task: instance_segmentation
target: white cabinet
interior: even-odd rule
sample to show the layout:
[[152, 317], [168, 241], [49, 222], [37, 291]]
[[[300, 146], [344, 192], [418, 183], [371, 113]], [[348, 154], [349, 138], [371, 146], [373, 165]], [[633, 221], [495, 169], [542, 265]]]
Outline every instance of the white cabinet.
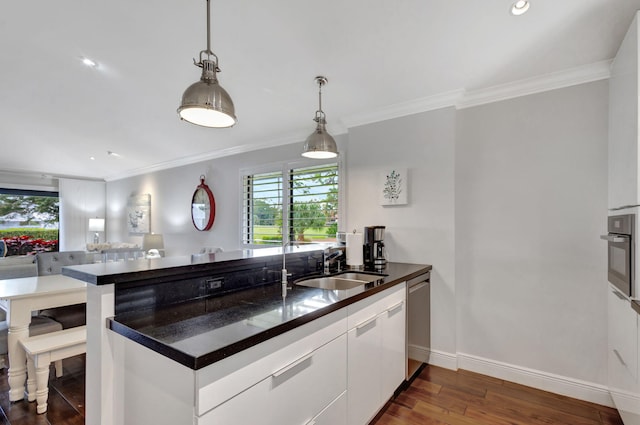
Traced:
[[638, 103], [639, 99], [638, 74], [638, 19], [636, 15], [620, 47], [611, 67], [611, 76], [609, 82], [609, 105], [608, 184], [608, 208], [614, 208], [629, 205], [635, 205], [640, 204], [638, 177], [639, 160], [638, 153]]
[[349, 425], [363, 425], [368, 423], [384, 405], [404, 379], [405, 375], [406, 353], [405, 331], [406, 321], [406, 285], [402, 284], [352, 305], [348, 307], [348, 376], [347, 380], [348, 420]]
[[639, 357], [638, 344], [640, 337], [640, 331], [638, 323], [638, 314], [631, 308], [629, 300], [612, 285], [609, 285], [608, 306], [608, 387], [615, 404], [626, 425], [640, 425], [640, 383], [638, 379], [638, 369]]
[[382, 327], [382, 340], [381, 387], [382, 401], [385, 402], [395, 391], [404, 380], [406, 376], [406, 312], [406, 299], [402, 299], [384, 310], [380, 316]]
[[369, 422], [384, 405], [405, 378], [406, 346], [406, 287], [404, 283], [378, 293], [198, 370], [190, 369], [127, 338], [114, 334], [118, 347], [118, 379], [115, 405], [119, 406], [119, 423], [126, 425], [149, 423], [156, 425], [183, 423], [199, 425], [253, 424], [270, 425], [363, 425]]
[[347, 401], [346, 390], [335, 400], [331, 404], [305, 425], [347, 425]]
[[[313, 418], [333, 403], [337, 396], [344, 392], [346, 385], [346, 335], [343, 334], [327, 344], [303, 356], [292, 361], [281, 369], [274, 372], [254, 385], [197, 419], [197, 425], [244, 424], [283, 425], [298, 425], [313, 423]], [[346, 409], [341, 412], [337, 407], [328, 411], [336, 417], [346, 416]]]

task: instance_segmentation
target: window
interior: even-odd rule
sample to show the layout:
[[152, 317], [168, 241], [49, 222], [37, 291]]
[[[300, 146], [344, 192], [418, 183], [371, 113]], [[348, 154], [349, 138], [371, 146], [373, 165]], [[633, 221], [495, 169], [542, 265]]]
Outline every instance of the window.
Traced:
[[59, 201], [58, 192], [10, 189], [0, 188], [0, 238], [6, 246], [6, 251], [3, 255], [22, 255], [44, 251], [58, 251], [59, 223]]
[[244, 244], [267, 244], [281, 245], [283, 232], [288, 235], [287, 239], [300, 243], [327, 242], [335, 241], [338, 226], [339, 190], [339, 178], [338, 163], [296, 168], [285, 167], [283, 171], [244, 175], [243, 180], [243, 217], [242, 232]]

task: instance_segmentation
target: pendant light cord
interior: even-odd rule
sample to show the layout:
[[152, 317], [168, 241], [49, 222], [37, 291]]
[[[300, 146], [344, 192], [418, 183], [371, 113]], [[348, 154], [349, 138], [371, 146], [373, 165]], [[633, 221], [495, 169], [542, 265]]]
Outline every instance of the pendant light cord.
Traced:
[[325, 115], [322, 109], [322, 87], [325, 81], [319, 77], [316, 77], [319, 87], [319, 109], [316, 113], [316, 117], [315, 117], [314, 121], [319, 122], [320, 120], [325, 118]]
[[[216, 54], [211, 50], [211, 29], [210, 31], [211, 23], [210, 0], [206, 0], [207, 8], [207, 46], [206, 50], [200, 51], [199, 62], [196, 62], [194, 57], [194, 65], [204, 69], [203, 54], [207, 54], [207, 60], [213, 63], [214, 68], [214, 72], [222, 72], [218, 66], [218, 58]], [[211, 59], [214, 58], [214, 60]]]
[[213, 52], [211, 50], [211, 45], [210, 24], [210, 0], [206, 0], [207, 4], [207, 49], [206, 53], [213, 56]]

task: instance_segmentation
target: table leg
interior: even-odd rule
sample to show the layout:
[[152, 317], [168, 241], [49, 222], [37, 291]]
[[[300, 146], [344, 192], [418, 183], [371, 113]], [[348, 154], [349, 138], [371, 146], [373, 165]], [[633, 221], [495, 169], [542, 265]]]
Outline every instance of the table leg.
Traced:
[[29, 337], [29, 322], [21, 325], [10, 323], [8, 331], [8, 357], [9, 361], [8, 380], [10, 388], [9, 397], [10, 401], [16, 401], [24, 399], [26, 372], [26, 353], [19, 344], [19, 340]]

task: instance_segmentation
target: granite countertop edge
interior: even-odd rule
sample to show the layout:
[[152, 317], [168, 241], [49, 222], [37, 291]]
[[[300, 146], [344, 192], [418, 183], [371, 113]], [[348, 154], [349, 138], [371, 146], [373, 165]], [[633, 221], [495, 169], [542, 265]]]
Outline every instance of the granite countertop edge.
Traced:
[[145, 333], [132, 328], [120, 322], [115, 318], [107, 318], [107, 328], [118, 334], [142, 345], [191, 369], [196, 370], [203, 368], [284, 333], [364, 299], [382, 291], [431, 271], [432, 266], [428, 265], [401, 263], [392, 263], [395, 267], [412, 269], [412, 271], [405, 274], [389, 274], [380, 284], [367, 289], [362, 292], [293, 319], [264, 330], [254, 335], [238, 340], [223, 347], [202, 355], [196, 356], [186, 353], [152, 337]]

